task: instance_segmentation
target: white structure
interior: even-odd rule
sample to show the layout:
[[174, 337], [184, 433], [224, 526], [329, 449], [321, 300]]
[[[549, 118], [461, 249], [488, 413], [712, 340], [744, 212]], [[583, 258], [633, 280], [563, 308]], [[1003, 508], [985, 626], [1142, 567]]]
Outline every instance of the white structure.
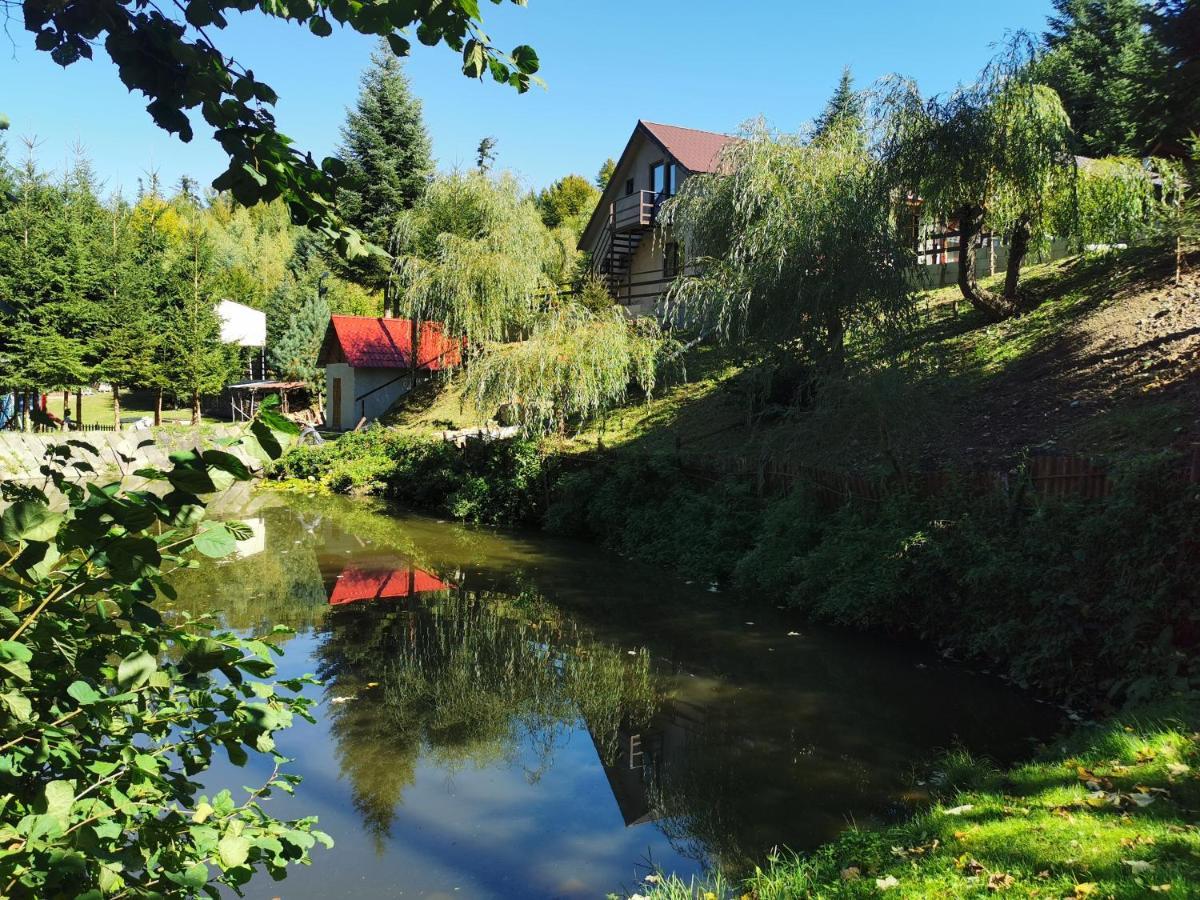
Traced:
[[221, 322], [220, 336], [223, 343], [247, 347], [265, 347], [267, 333], [265, 313], [248, 306], [229, 300], [221, 300], [217, 305], [217, 314]]

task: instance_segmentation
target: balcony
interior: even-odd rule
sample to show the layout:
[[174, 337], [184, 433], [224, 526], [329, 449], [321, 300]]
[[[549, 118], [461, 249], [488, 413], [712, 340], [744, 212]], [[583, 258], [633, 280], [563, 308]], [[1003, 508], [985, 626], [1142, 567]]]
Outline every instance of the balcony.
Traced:
[[613, 231], [617, 233], [632, 231], [653, 226], [658, 208], [665, 196], [649, 190], [641, 190], [620, 198], [613, 203], [611, 209], [611, 222]]

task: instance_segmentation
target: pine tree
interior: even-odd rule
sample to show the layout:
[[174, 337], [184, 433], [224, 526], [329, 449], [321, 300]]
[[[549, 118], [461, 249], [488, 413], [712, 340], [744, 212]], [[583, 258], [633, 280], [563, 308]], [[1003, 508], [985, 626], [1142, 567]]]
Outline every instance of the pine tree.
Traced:
[[477, 152], [476, 165], [479, 172], [485, 174], [490, 171], [497, 157], [496, 148], [498, 144], [498, 139], [493, 136], [485, 136], [480, 141], [477, 147]]
[[608, 185], [616, 169], [616, 163], [610, 156], [601, 166], [597, 174], [595, 183], [599, 190], [603, 191]]
[[293, 315], [286, 329], [271, 349], [271, 365], [282, 378], [307, 382], [314, 394], [319, 395], [321, 386], [316, 362], [321, 343], [329, 323], [330, 314], [323, 287], [310, 291], [298, 311]]
[[[412, 206], [423, 195], [434, 170], [431, 142], [422, 118], [422, 103], [413, 95], [402, 64], [382, 42], [361, 78], [359, 95], [354, 109], [348, 111], [339, 154], [347, 166], [345, 186], [339, 193], [339, 207], [345, 219], [378, 246], [386, 247], [397, 215]], [[378, 272], [372, 268], [368, 274], [378, 276]]]
[[1185, 149], [1190, 138], [1200, 130], [1200, 3], [1195, 0], [1159, 0], [1153, 8], [1152, 31], [1167, 55], [1167, 64], [1162, 71], [1162, 93], [1166, 101], [1161, 128], [1159, 150], [1178, 155]]
[[[814, 138], [818, 139], [836, 127], [843, 125], [850, 127], [861, 133], [864, 127], [864, 101], [862, 96], [853, 89], [853, 78], [850, 67], [846, 65], [843, 69], [838, 84], [820, 116], [814, 122]], [[865, 136], [863, 140], [865, 146]]]
[[1147, 27], [1149, 12], [1143, 0], [1055, 0], [1056, 15], [1051, 18], [1044, 40], [1048, 52], [1036, 64], [1037, 79], [1057, 91], [1070, 118], [1083, 152], [1089, 156], [1140, 155], [1149, 152], [1157, 141], [1162, 122], [1167, 116], [1161, 81], [1167, 65], [1163, 46]]

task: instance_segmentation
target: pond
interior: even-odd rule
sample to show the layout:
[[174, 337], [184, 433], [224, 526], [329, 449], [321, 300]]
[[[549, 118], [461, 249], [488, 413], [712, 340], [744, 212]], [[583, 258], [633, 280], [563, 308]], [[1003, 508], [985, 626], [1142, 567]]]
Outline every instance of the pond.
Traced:
[[[809, 849], [846, 828], [901, 816], [924, 799], [917, 773], [942, 750], [960, 746], [1005, 762], [1030, 752], [1031, 741], [1054, 733], [1054, 712], [993, 679], [965, 671], [911, 647], [805, 624], [781, 609], [763, 609], [582, 544], [464, 527], [415, 516], [389, 515], [362, 501], [262, 494], [234, 515], [253, 529], [235, 558], [181, 573], [179, 603], [195, 613], [219, 610], [227, 626], [248, 632], [291, 626], [280, 668], [285, 676], [314, 672], [324, 679], [315, 725], [302, 722], [280, 736], [280, 748], [304, 780], [296, 795], [271, 802], [280, 816], [316, 815], [338, 844], [278, 885], [265, 878], [248, 886], [251, 897], [602, 897], [610, 891], [633, 891], [653, 866], [687, 875], [718, 867], [736, 875], [763, 861], [774, 846]], [[238, 786], [268, 774], [264, 760], [251, 775], [224, 763], [212, 772], [211, 784]]]

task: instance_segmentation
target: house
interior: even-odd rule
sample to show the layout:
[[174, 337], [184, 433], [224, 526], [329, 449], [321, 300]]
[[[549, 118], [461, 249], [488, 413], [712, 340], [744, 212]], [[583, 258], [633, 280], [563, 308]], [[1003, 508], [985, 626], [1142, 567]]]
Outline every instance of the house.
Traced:
[[[334, 315], [331, 319], [319, 353], [318, 364], [326, 370], [326, 427], [336, 431], [355, 428], [361, 420], [371, 421], [386, 412], [397, 399], [413, 388], [412, 341], [414, 330], [412, 320]], [[463, 341], [447, 338], [440, 323], [422, 323], [417, 347], [419, 362], [416, 368], [418, 375], [450, 368], [461, 364]]]
[[654, 236], [660, 204], [675, 193], [690, 174], [716, 172], [723, 150], [734, 138], [726, 135], [639, 120], [581, 237], [578, 249], [591, 254], [593, 272], [606, 283], [614, 298], [633, 315], [657, 315], [661, 297], [684, 266], [679, 247], [666, 233]]

